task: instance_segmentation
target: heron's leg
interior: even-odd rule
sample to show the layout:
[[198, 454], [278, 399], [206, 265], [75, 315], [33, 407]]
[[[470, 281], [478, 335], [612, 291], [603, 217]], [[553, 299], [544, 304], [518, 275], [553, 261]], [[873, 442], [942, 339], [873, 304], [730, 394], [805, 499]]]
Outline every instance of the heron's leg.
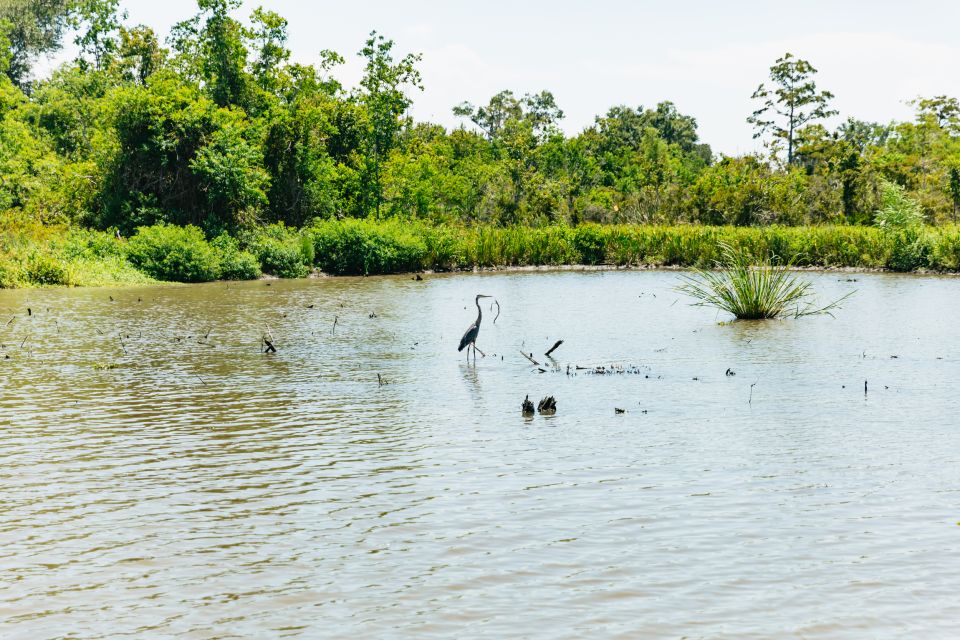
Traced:
[[479, 350], [474, 344], [474, 359], [476, 356], [476, 351], [479, 351], [482, 357], [486, 357], [484, 352], [481, 350]]

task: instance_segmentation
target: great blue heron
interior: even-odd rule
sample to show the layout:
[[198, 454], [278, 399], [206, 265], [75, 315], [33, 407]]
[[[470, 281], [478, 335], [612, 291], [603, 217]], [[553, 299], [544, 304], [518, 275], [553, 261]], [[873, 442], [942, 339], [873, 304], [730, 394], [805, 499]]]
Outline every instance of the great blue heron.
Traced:
[[477, 350], [475, 344], [479, 331], [482, 318], [482, 312], [479, 303], [479, 299], [490, 297], [489, 295], [477, 294], [475, 301], [478, 311], [478, 315], [476, 320], [466, 331], [462, 337], [458, 348], [458, 352], [467, 347], [467, 359], [469, 363], [470, 347], [474, 349], [474, 362]]

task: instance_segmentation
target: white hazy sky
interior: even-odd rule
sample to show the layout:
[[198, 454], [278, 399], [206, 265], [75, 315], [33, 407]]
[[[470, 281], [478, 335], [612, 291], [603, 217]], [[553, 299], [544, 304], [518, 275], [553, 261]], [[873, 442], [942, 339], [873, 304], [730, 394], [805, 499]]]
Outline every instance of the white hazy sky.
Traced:
[[[508, 88], [520, 93], [549, 89], [567, 115], [562, 124], [567, 133], [577, 133], [614, 104], [651, 106], [662, 100], [673, 100], [681, 111], [696, 117], [702, 139], [728, 155], [757, 149], [745, 119], [753, 108], [749, 97], [776, 58], [787, 51], [808, 60], [819, 70], [818, 85], [833, 92], [840, 115], [878, 121], [910, 118], [911, 110], [905, 102], [919, 95], [960, 95], [960, 1], [831, 0], [628, 1], [488, 0], [484, 2], [407, 0], [328, 1], [264, 0], [244, 3], [241, 17], [262, 4], [289, 19], [290, 45], [295, 61], [317, 62], [320, 49], [334, 49], [349, 59], [338, 75], [351, 87], [359, 77], [361, 66], [355, 54], [372, 28], [395, 40], [397, 53], [421, 52], [425, 91], [414, 96], [414, 116], [454, 127], [451, 107], [464, 100], [484, 102], [497, 91]], [[165, 38], [172, 24], [195, 13], [195, 0], [122, 0], [131, 22], [149, 24]]]

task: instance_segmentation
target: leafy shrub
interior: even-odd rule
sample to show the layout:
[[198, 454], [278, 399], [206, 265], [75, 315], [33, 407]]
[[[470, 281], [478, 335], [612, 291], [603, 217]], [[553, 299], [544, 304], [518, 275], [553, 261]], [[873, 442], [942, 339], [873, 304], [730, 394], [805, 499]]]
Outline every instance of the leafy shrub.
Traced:
[[892, 244], [887, 266], [893, 271], [906, 272], [931, 266], [932, 242], [922, 228], [907, 228], [895, 231], [890, 234]]
[[299, 246], [270, 237], [261, 237], [248, 247], [259, 262], [264, 272], [273, 275], [284, 278], [299, 278], [307, 276], [310, 270], [305, 264]]
[[137, 267], [152, 277], [160, 280], [186, 282], [203, 282], [217, 279], [220, 273], [220, 268], [217, 253], [205, 239], [202, 231], [197, 227], [190, 225], [183, 227], [162, 224], [148, 227], [140, 227], [134, 237], [128, 242], [128, 258]]
[[219, 266], [219, 278], [226, 280], [250, 280], [259, 278], [261, 274], [260, 265], [256, 257], [252, 254], [239, 248], [239, 242], [234, 238], [224, 233], [210, 242], [217, 255]]
[[20, 285], [19, 269], [14, 261], [0, 256], [0, 288], [14, 288]]
[[919, 205], [915, 200], [906, 195], [905, 189], [900, 185], [884, 180], [881, 184], [881, 208], [876, 211], [874, 218], [875, 224], [882, 229], [893, 231], [917, 227], [923, 223], [923, 215]]
[[422, 269], [427, 255], [427, 245], [415, 231], [404, 229], [400, 223], [378, 223], [360, 220], [316, 222], [310, 230], [316, 255], [316, 264], [327, 273], [342, 275], [365, 275], [407, 272]]
[[66, 268], [60, 261], [53, 257], [48, 255], [38, 253], [34, 253], [28, 259], [26, 263], [25, 276], [28, 282], [38, 285], [62, 285], [69, 284], [69, 274]]
[[[308, 276], [310, 269], [312, 243], [304, 242], [298, 231], [287, 227], [281, 223], [248, 229], [240, 234], [240, 241], [258, 260], [263, 272], [283, 278], [298, 278]], [[309, 251], [306, 250], [305, 244], [310, 244]]]
[[573, 237], [574, 246], [580, 255], [580, 260], [585, 264], [589, 264], [594, 265], [604, 263], [606, 256], [606, 242], [603, 230], [600, 226], [587, 224], [576, 228]]
[[922, 228], [923, 216], [920, 206], [915, 200], [906, 195], [904, 187], [885, 180], [881, 185], [881, 207], [875, 214], [875, 223], [887, 236], [891, 246], [887, 266], [894, 271], [909, 271], [929, 266], [932, 251], [931, 242]]

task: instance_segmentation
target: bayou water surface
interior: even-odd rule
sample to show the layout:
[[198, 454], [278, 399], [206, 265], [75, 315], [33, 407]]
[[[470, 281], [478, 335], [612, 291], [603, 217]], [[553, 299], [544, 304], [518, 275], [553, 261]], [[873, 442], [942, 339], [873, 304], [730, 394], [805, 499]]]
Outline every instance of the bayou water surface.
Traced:
[[[678, 274], [665, 272], [553, 272], [289, 281], [166, 287], [0, 292], [0, 426], [0, 633], [4, 638], [79, 637], [732, 637], [856, 638], [953, 635], [959, 620], [960, 425], [958, 408], [960, 279], [882, 275], [806, 274], [825, 301], [857, 289], [835, 318], [720, 324], [727, 317], [689, 305], [674, 290]], [[487, 356], [468, 365], [454, 347], [474, 317], [476, 293], [496, 295], [502, 312], [494, 325], [488, 300], [478, 343]], [[557, 397], [557, 415], [524, 420], [518, 408], [525, 395]], [[624, 372], [597, 376], [574, 366], [622, 365]], [[263, 355], [259, 340], [268, 329], [279, 352]], [[555, 368], [541, 354], [559, 338]], [[546, 364], [539, 372], [519, 350]]]

